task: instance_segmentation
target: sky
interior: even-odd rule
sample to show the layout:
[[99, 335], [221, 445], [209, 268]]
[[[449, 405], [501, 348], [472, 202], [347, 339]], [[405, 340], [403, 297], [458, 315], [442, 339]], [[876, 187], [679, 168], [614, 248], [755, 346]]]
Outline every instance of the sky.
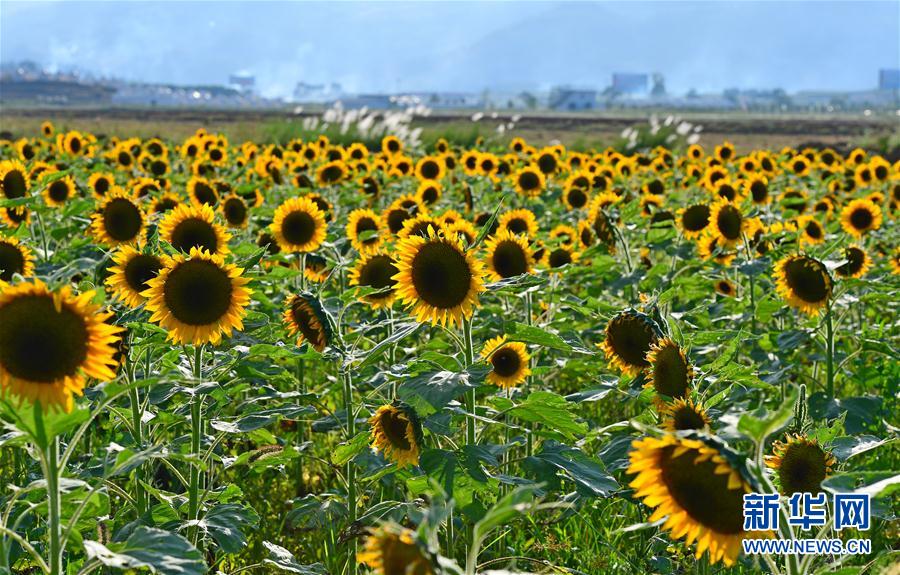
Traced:
[[542, 2], [91, 2], [75, 1], [27, 2], [0, 0], [0, 59], [5, 62], [29, 59], [52, 69], [80, 68], [97, 74], [133, 80], [183, 84], [225, 84], [232, 73], [254, 74], [260, 94], [270, 97], [288, 97], [299, 80], [309, 83], [339, 82], [347, 92], [546, 90], [557, 84], [604, 89], [614, 72], [662, 73], [671, 93], [717, 92], [727, 88], [806, 90], [857, 90], [875, 88], [880, 68], [900, 68], [900, 1], [829, 1], [783, 2], [770, 1]]

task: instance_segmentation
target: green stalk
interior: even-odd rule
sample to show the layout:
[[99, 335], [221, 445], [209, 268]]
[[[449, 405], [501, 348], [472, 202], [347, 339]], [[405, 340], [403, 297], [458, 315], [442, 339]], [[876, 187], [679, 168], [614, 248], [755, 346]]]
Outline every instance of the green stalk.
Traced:
[[[133, 433], [134, 442], [138, 451], [142, 449], [143, 443], [142, 416], [138, 389], [132, 388], [129, 393], [132, 417]], [[139, 465], [134, 471], [136, 512], [138, 519], [142, 516], [146, 508], [146, 493], [143, 484], [143, 477], [142, 466]]]
[[[348, 440], [356, 435], [355, 423], [355, 412], [353, 406], [353, 395], [352, 380], [349, 368], [344, 368], [343, 373], [344, 400], [347, 417], [347, 434]], [[357, 492], [355, 466], [352, 459], [346, 463], [346, 469], [348, 493], [349, 524], [353, 525], [357, 519]], [[352, 537], [348, 547], [348, 566], [350, 575], [357, 575], [357, 562], [356, 558], [357, 548], [357, 539]]]
[[59, 442], [57, 437], [53, 437], [48, 445], [46, 457], [47, 463], [46, 477], [48, 496], [48, 507], [50, 550], [50, 575], [62, 575], [61, 521], [60, 517], [61, 513], [59, 485], [59, 475], [58, 456]]
[[[298, 358], [296, 362], [296, 375], [298, 387], [298, 391], [302, 394], [306, 394], [305, 380], [304, 376], [305, 372], [305, 363], [303, 358]], [[297, 495], [304, 495], [303, 462], [302, 457], [298, 456], [296, 473], [297, 481]], [[305, 433], [305, 427], [304, 422], [297, 420], [297, 437], [298, 447], [302, 445], [306, 440]]]
[[826, 395], [829, 399], [834, 397], [834, 337], [831, 302], [826, 302], [826, 313], [825, 317], [826, 327]]
[[[466, 392], [466, 409], [470, 416], [468, 420], [466, 440], [466, 445], [476, 445], [475, 395], [474, 388]], [[465, 366], [467, 370], [474, 362], [474, 354], [472, 338], [472, 322], [471, 318], [464, 318], [463, 321], [464, 342], [465, 346]]]
[[[532, 291], [526, 291], [525, 296], [525, 305], [526, 325], [531, 326], [533, 322], [532, 313]], [[526, 456], [530, 458], [533, 454], [533, 441], [534, 423], [529, 422], [528, 427], [529, 431], [526, 436]], [[531, 381], [531, 375], [526, 380], [526, 388], [528, 388]]]
[[[191, 405], [191, 452], [194, 457], [201, 457], [202, 401], [202, 397], [195, 390]], [[189, 505], [188, 520], [198, 520], [199, 510], [200, 463], [197, 461], [191, 464], [190, 473], [189, 496]], [[195, 346], [194, 363], [193, 367], [195, 383], [198, 387], [202, 380], [202, 354], [203, 348], [202, 344]], [[191, 539], [196, 543], [198, 530], [193, 527]]]

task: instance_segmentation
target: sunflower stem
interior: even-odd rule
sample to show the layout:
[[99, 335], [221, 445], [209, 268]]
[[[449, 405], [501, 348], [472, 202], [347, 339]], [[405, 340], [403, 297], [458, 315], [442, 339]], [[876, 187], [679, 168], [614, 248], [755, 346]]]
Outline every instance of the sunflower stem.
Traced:
[[[533, 322], [532, 317], [532, 293], [530, 290], [525, 292], [525, 321], [526, 325], [531, 326]], [[528, 423], [528, 432], [526, 436], [526, 456], [530, 458], [533, 454], [533, 441], [534, 423]], [[525, 387], [528, 388], [531, 381], [531, 376], [529, 375], [526, 379]], [[529, 359], [529, 368], [531, 367], [530, 363], [532, 359]]]
[[826, 302], [826, 309], [825, 319], [826, 327], [826, 396], [830, 398], [834, 397], [834, 336], [832, 314], [832, 307], [831, 302]]
[[[303, 358], [298, 358], [295, 366], [297, 382], [297, 389], [302, 394], [306, 394], [305, 376], [305, 363]], [[298, 455], [296, 472], [297, 484], [297, 492], [298, 496], [304, 495], [303, 458]], [[297, 437], [298, 449], [302, 447], [306, 440], [306, 429], [303, 421], [298, 420], [296, 423], [297, 427]]]
[[[191, 410], [191, 455], [197, 458], [201, 457], [202, 403], [202, 398], [197, 389], [202, 381], [202, 360], [203, 344], [195, 346], [193, 369], [193, 374], [195, 382], [195, 392], [192, 397]], [[189, 506], [188, 519], [192, 521], [198, 519], [199, 507], [200, 460], [192, 462], [190, 470], [189, 497]], [[196, 544], [198, 529], [194, 526], [191, 531], [191, 540]]]
[[58, 437], [54, 436], [46, 447], [46, 456], [47, 466], [46, 475], [48, 498], [48, 522], [50, 555], [49, 559], [50, 575], [62, 575], [63, 571], [62, 566], [61, 513], [59, 483], [60, 468], [58, 464], [59, 450], [59, 442]]
[[[467, 428], [466, 445], [476, 445], [476, 439], [475, 400], [475, 389], [473, 388], [466, 393], [466, 408], [469, 415]], [[474, 362], [474, 356], [472, 336], [472, 323], [471, 318], [463, 318], [463, 325], [465, 352], [465, 368], [468, 369]]]
[[[129, 396], [131, 409], [133, 430], [133, 437], [137, 450], [141, 452], [143, 445], [143, 436], [141, 406], [137, 388], [132, 387], [129, 391]], [[136, 514], [139, 519], [142, 516], [146, 507], [146, 495], [143, 483], [143, 479], [142, 466], [138, 465], [134, 471]], [[129, 374], [130, 383], [133, 383], [133, 374]]]
[[[348, 440], [354, 437], [356, 433], [355, 424], [355, 414], [353, 406], [353, 398], [352, 377], [349, 369], [344, 367], [342, 375], [344, 391], [344, 399], [347, 421]], [[355, 466], [351, 458], [347, 463], [347, 472], [346, 470], [348, 493], [349, 525], [352, 530], [357, 520], [357, 491], [355, 471]], [[356, 537], [351, 537], [348, 547], [348, 571], [350, 575], [355, 575], [357, 571], [357, 541]]]

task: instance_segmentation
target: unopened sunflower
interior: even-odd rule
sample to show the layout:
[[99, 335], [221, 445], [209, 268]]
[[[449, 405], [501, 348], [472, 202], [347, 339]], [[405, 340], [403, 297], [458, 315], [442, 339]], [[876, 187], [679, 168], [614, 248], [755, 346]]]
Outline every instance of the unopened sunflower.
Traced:
[[401, 468], [410, 465], [418, 465], [420, 452], [422, 444], [422, 433], [420, 421], [414, 410], [410, 406], [398, 401], [381, 406], [370, 419], [372, 448], [377, 451], [383, 453], [384, 457]]
[[480, 354], [483, 359], [491, 365], [491, 371], [486, 375], [487, 382], [502, 388], [510, 388], [520, 384], [532, 373], [529, 365], [530, 357], [525, 344], [521, 342], [508, 342], [506, 336], [498, 336], [487, 341]]
[[827, 305], [828, 301], [832, 294], [833, 281], [824, 264], [813, 258], [803, 255], [788, 255], [775, 264], [776, 291], [790, 305], [799, 309], [810, 316], [817, 316], [820, 309]]
[[765, 457], [766, 466], [774, 470], [781, 493], [787, 496], [797, 493], [802, 493], [806, 492], [816, 494], [822, 492], [821, 483], [826, 477], [831, 474], [836, 463], [834, 456], [820, 446], [817, 440], [800, 435], [787, 436], [786, 441], [776, 441], [773, 446], [773, 454]]

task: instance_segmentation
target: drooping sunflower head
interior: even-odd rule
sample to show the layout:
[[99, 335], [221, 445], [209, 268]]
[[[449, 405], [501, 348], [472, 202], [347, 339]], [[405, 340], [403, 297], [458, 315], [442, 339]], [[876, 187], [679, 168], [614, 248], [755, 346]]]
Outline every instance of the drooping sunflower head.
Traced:
[[310, 252], [319, 248], [326, 236], [326, 223], [324, 213], [309, 197], [289, 198], [277, 208], [271, 226], [271, 230], [281, 250], [287, 253]]
[[481, 357], [492, 367], [486, 378], [488, 382], [502, 388], [511, 388], [522, 383], [532, 373], [529, 365], [530, 355], [524, 343], [520, 342], [508, 342], [506, 336], [498, 336], [487, 341], [480, 353]]
[[162, 259], [154, 254], [140, 252], [127, 244], [117, 249], [112, 256], [114, 263], [109, 269], [110, 274], [104, 282], [112, 289], [113, 293], [126, 303], [130, 307], [135, 308], [143, 304], [147, 299], [141, 294], [150, 287], [148, 282], [157, 276], [163, 265]]
[[745, 220], [739, 206], [726, 200], [719, 200], [712, 205], [710, 209], [710, 228], [720, 240], [720, 244], [724, 247], [731, 247], [737, 244], [741, 239], [741, 235], [744, 228]]
[[790, 305], [799, 309], [810, 316], [816, 316], [827, 303], [832, 294], [833, 281], [826, 267], [822, 262], [805, 255], [788, 255], [775, 264], [776, 291]]
[[310, 293], [305, 292], [293, 296], [289, 299], [283, 316], [283, 320], [288, 332], [292, 336], [297, 335], [297, 346], [307, 342], [317, 351], [321, 353], [332, 340], [333, 330], [330, 319], [318, 299]]
[[454, 325], [471, 316], [478, 301], [478, 295], [484, 288], [482, 263], [470, 253], [464, 250], [458, 237], [446, 237], [437, 233], [434, 228], [429, 228], [427, 237], [415, 235], [402, 239], [398, 244], [397, 274], [393, 277], [397, 282], [397, 293], [403, 303], [410, 307], [418, 321]]
[[774, 469], [781, 492], [787, 496], [800, 492], [807, 492], [816, 494], [822, 491], [821, 483], [832, 471], [836, 463], [834, 456], [820, 446], [817, 440], [798, 435], [787, 436], [787, 441], [776, 441], [773, 445], [773, 454], [765, 457], [767, 467]]
[[363, 549], [358, 552], [357, 560], [371, 568], [376, 575], [434, 575], [438, 572], [431, 557], [424, 543], [418, 539], [415, 532], [411, 530], [392, 523], [385, 523], [370, 532], [366, 539]]
[[677, 539], [684, 538], [687, 545], [697, 542], [696, 555], [698, 559], [708, 550], [710, 563], [724, 562], [726, 566], [734, 565], [741, 551], [742, 539], [765, 535], [743, 531], [743, 495], [752, 491], [751, 485], [736, 455], [711, 440], [704, 440], [667, 434], [660, 438], [649, 437], [633, 442], [628, 472], [636, 476], [630, 484], [635, 490], [634, 497], [643, 499], [645, 504], [655, 508], [648, 521], [666, 520], [661, 527]]
[[106, 380], [115, 379], [115, 351], [121, 329], [106, 322], [110, 314], [102, 312], [99, 306], [92, 303], [94, 292], [88, 292], [75, 296], [67, 285], [52, 293], [42, 281], [37, 280], [15, 286], [0, 281], [0, 388], [3, 394], [8, 393], [40, 404], [44, 409], [58, 407], [66, 411], [72, 410], [72, 395], [81, 395], [87, 378]]
[[134, 244], [139, 243], [143, 240], [146, 224], [146, 217], [144, 212], [122, 188], [115, 187], [108, 191], [96, 212], [92, 216], [91, 233], [97, 242], [112, 247], [125, 244]]
[[844, 249], [843, 258], [847, 261], [834, 269], [835, 273], [843, 278], [859, 278], [866, 274], [872, 264], [871, 259], [863, 248], [859, 246], [853, 245]]
[[387, 460], [396, 463], [398, 467], [402, 468], [408, 465], [418, 465], [420, 452], [422, 444], [422, 430], [419, 418], [413, 408], [399, 401], [381, 406], [370, 419], [372, 447], [375, 451], [381, 452]]
[[712, 422], [705, 409], [700, 405], [695, 403], [689, 398], [685, 399], [676, 399], [670, 403], [666, 403], [660, 410], [662, 428], [672, 432], [694, 430], [700, 431], [709, 428]]
[[390, 307], [394, 300], [396, 281], [394, 277], [398, 271], [393, 257], [385, 251], [376, 251], [361, 256], [349, 273], [350, 285], [368, 287], [379, 291], [364, 296], [365, 300], [375, 309]]
[[182, 254], [162, 258], [163, 267], [155, 278], [147, 280], [148, 289], [139, 294], [147, 299], [146, 307], [151, 313], [150, 321], [155, 322], [168, 331], [168, 338], [180, 344], [218, 343], [224, 334], [230, 336], [234, 330], [243, 331], [243, 319], [250, 301], [251, 290], [246, 285], [250, 280], [242, 276], [243, 270], [231, 264], [227, 264], [222, 257], [193, 247], [187, 257]]
[[220, 204], [221, 213], [228, 226], [234, 228], [246, 228], [249, 220], [249, 207], [243, 198], [236, 194], [232, 193], [225, 197]]
[[487, 273], [494, 282], [531, 272], [534, 265], [534, 260], [531, 249], [525, 236], [513, 234], [506, 228], [486, 240], [485, 245], [485, 260], [487, 264]]
[[215, 222], [215, 213], [209, 205], [196, 205], [180, 204], [166, 214], [159, 224], [159, 234], [161, 238], [183, 253], [188, 253], [195, 248], [217, 255], [224, 255], [229, 252], [228, 243], [230, 235], [223, 227]]
[[10, 282], [16, 273], [24, 277], [32, 276], [34, 268], [33, 263], [33, 258], [28, 247], [20, 243], [17, 238], [0, 234], [0, 281]]
[[691, 389], [694, 373], [692, 365], [688, 360], [684, 351], [675, 341], [667, 337], [659, 339], [651, 345], [646, 355], [646, 360], [649, 365], [644, 368], [647, 380], [645, 387], [654, 389], [658, 395], [668, 398], [681, 399], [687, 397]]
[[606, 338], [600, 346], [611, 364], [626, 374], [633, 376], [650, 366], [647, 356], [653, 345], [657, 342], [661, 335], [659, 328], [649, 316], [632, 309], [628, 309], [621, 312], [612, 318], [607, 325], [605, 330]]
[[855, 237], [859, 238], [871, 231], [879, 229], [882, 223], [882, 211], [880, 207], [868, 199], [857, 199], [848, 203], [841, 212], [841, 224], [844, 230], [849, 234]]

